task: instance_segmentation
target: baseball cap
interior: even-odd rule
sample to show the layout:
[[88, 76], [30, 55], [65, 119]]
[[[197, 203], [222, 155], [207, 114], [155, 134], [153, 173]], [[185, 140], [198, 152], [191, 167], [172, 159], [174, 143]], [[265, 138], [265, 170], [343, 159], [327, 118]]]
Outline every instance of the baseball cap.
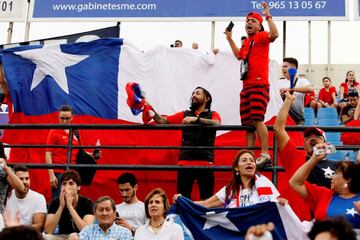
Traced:
[[264, 29], [263, 24], [262, 26], [263, 19], [262, 15], [257, 12], [251, 12], [247, 15], [246, 19], [250, 18], [254, 18], [254, 19], [258, 20], [261, 26], [262, 30]]
[[323, 137], [325, 142], [326, 142], [326, 135], [324, 131], [319, 128], [315, 127], [309, 127], [305, 129], [304, 133], [304, 137], [307, 137], [311, 135], [311, 134], [315, 134], [316, 135], [321, 136]]

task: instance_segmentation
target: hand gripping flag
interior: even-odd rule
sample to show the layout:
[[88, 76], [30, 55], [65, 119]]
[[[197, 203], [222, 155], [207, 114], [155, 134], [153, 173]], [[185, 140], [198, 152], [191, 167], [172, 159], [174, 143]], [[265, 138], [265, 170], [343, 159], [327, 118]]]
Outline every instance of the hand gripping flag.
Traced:
[[142, 115], [142, 119], [145, 124], [146, 124], [151, 121], [152, 117], [154, 116], [154, 112], [152, 111], [152, 107], [146, 103], [146, 100], [143, 92], [141, 89], [139, 84], [137, 83], [131, 82], [133, 83], [127, 83], [125, 89], [126, 87], [126, 92], [128, 97], [127, 100], [127, 104], [130, 108], [131, 111], [133, 115], [137, 116], [140, 112], [144, 113]]
[[248, 228], [254, 225], [271, 222], [275, 224], [275, 228], [272, 232], [273, 239], [283, 240], [284, 239], [301, 240], [308, 239], [306, 233], [309, 229], [310, 225], [307, 223], [301, 223], [289, 206], [282, 206], [274, 202], [267, 202], [253, 205], [249, 207], [235, 208], [215, 208], [209, 209], [199, 205], [184, 197], [179, 197], [176, 202], [169, 211], [168, 217], [173, 217], [178, 214], [186, 230], [185, 232], [191, 233], [191, 238], [198, 240], [206, 240], [219, 239], [234, 240], [243, 239], [246, 233]]

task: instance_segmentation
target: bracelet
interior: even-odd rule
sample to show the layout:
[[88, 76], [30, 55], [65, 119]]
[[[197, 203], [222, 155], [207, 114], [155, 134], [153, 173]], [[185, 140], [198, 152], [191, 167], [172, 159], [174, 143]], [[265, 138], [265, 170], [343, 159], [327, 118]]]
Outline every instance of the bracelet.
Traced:
[[200, 123], [200, 117], [198, 115], [196, 123]]
[[267, 16], [266, 17], [266, 22], [270, 17], [272, 20], [272, 16], [270, 15], [269, 15]]

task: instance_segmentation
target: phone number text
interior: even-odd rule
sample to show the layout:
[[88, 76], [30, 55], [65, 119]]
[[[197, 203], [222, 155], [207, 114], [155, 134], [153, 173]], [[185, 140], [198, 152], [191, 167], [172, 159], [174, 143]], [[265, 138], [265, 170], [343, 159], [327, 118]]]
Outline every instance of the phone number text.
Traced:
[[[321, 1], [315, 0], [317, 1], [313, 1], [309, 0], [311, 1], [271, 1], [267, 2], [268, 5], [270, 9], [309, 9], [307, 10], [316, 9], [324, 9], [326, 6], [327, 1]], [[251, 1], [251, 6], [252, 4], [253, 9], [257, 9], [262, 10], [261, 1]]]

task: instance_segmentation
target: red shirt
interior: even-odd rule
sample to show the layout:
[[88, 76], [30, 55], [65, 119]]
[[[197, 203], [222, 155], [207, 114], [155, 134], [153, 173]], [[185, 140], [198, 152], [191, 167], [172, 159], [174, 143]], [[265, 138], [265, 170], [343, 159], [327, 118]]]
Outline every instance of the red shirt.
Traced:
[[[178, 160], [178, 165], [185, 166], [197, 166], [212, 165], [212, 163], [210, 162], [205, 161], [201, 160], [198, 161], [194, 160], [189, 161], [185, 160], [180, 160], [179, 162]], [[169, 124], [181, 124], [183, 119], [184, 119], [184, 111], [171, 115], [166, 117]], [[219, 114], [217, 112], [213, 111], [212, 114], [212, 120], [216, 120], [220, 122], [218, 123], [221, 123], [221, 119]], [[195, 116], [199, 116], [200, 112], [195, 112]]]
[[327, 210], [334, 193], [333, 191], [325, 187], [321, 187], [316, 185], [317, 184], [310, 184], [309, 182], [305, 182], [305, 185], [308, 193], [308, 197], [306, 199], [310, 206], [313, 211], [315, 220], [325, 220], [327, 217]]
[[[341, 82], [340, 88], [343, 87], [344, 89], [344, 98], [348, 98], [348, 93], [349, 89], [347, 84], [348, 83], [344, 82], [342, 84]], [[359, 84], [359, 82], [355, 82], [354, 85], [354, 87], [357, 87]]]
[[249, 86], [250, 85], [269, 84], [268, 78], [269, 52], [270, 41], [268, 35], [269, 33], [265, 31], [261, 31], [245, 40], [238, 54], [240, 59], [245, 59], [249, 51], [250, 45], [252, 41], [254, 41], [248, 58], [249, 68], [247, 78], [243, 81], [245, 85]]
[[310, 92], [305, 94], [304, 106], [306, 107], [309, 106], [310, 102], [315, 98], [315, 92], [313, 91]]
[[[69, 133], [65, 132], [65, 130], [61, 129], [53, 129], [49, 132], [46, 143], [48, 145], [67, 145], [69, 140]], [[46, 148], [46, 151], [48, 151], [52, 152], [52, 163], [57, 164], [64, 164], [66, 163], [68, 150], [65, 148]], [[76, 156], [78, 151], [75, 149], [72, 150], [71, 159], [71, 163], [74, 164], [76, 163]], [[79, 145], [77, 138], [76, 138], [74, 134], [73, 140], [72, 142], [74, 146]], [[54, 169], [54, 172], [63, 172], [63, 170], [61, 169]]]
[[318, 99], [323, 101], [329, 104], [330, 105], [334, 103], [332, 95], [334, 92], [336, 97], [337, 96], [337, 92], [335, 87], [333, 86], [327, 91], [324, 86], [319, 92]]
[[309, 205], [305, 201], [304, 199], [291, 188], [288, 182], [289, 180], [297, 170], [300, 167], [305, 163], [306, 158], [306, 154], [304, 150], [297, 150], [295, 145], [293, 141], [289, 140], [284, 148], [279, 154], [279, 158], [283, 164], [285, 171], [285, 182], [279, 182], [279, 186], [278, 188], [281, 192], [282, 196], [288, 200], [291, 207], [299, 218], [302, 220], [310, 220], [312, 219]]

